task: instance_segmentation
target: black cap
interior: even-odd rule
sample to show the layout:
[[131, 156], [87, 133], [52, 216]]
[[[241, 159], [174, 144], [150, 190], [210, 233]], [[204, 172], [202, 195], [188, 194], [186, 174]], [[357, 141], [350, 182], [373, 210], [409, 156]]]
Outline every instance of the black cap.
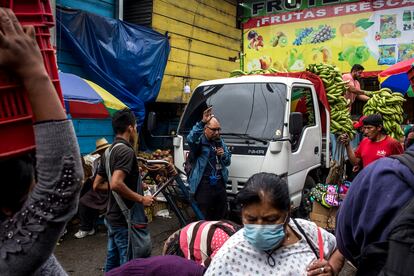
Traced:
[[379, 114], [372, 114], [374, 115], [370, 115], [363, 119], [363, 124], [364, 126], [369, 125], [376, 126], [374, 127], [382, 126], [383, 124], [383, 120], [381, 115]]

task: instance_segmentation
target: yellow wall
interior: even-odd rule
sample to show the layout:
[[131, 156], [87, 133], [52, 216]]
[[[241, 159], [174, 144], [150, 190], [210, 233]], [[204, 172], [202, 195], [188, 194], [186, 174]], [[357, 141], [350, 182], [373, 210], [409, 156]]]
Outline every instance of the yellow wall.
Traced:
[[201, 81], [228, 77], [230, 71], [239, 68], [239, 62], [232, 62], [228, 59], [237, 57], [241, 46], [241, 30], [236, 28], [236, 0], [153, 0], [152, 28], [161, 33], [169, 32], [171, 49], [161, 89], [156, 102], [169, 102], [180, 103], [187, 102], [188, 98], [183, 92], [185, 82], [188, 78], [192, 91]]

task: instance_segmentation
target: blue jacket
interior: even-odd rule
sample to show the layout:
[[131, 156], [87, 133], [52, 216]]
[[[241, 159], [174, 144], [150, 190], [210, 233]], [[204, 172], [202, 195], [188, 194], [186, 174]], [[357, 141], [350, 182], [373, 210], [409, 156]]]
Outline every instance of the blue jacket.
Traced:
[[[193, 127], [187, 137], [187, 141], [192, 152], [195, 153], [195, 157], [196, 161], [193, 165], [188, 181], [190, 186], [190, 192], [194, 195], [199, 184], [200, 183], [207, 165], [209, 156], [212, 149], [209, 147], [203, 146], [203, 142], [207, 139], [204, 134], [204, 128], [205, 124], [202, 122], [197, 122]], [[226, 167], [230, 165], [231, 161], [231, 154], [228, 149], [223, 140], [220, 138], [224, 151], [224, 155], [220, 158], [220, 162], [222, 167], [221, 171], [223, 179], [224, 184], [226, 185], [228, 178], [228, 170]]]

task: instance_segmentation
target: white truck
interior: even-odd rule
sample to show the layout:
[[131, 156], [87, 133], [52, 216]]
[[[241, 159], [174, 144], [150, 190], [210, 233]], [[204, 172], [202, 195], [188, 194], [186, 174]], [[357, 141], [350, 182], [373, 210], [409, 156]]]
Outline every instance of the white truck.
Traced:
[[186, 137], [194, 124], [202, 119], [202, 113], [208, 106], [212, 106], [214, 115], [218, 118], [221, 124], [221, 134], [226, 144], [232, 152], [231, 164], [229, 168], [229, 179], [227, 183], [227, 190], [230, 200], [242, 188], [249, 177], [257, 172], [267, 172], [286, 176], [288, 183], [293, 208], [301, 207], [308, 208], [307, 202], [301, 200], [309, 191], [327, 170], [329, 166], [329, 130], [329, 106], [325, 106], [321, 103], [312, 81], [300, 78], [257, 75], [207, 81], [200, 84], [194, 91], [180, 121], [176, 135], [173, 139], [175, 164], [178, 168], [182, 169], [189, 148], [186, 142]]

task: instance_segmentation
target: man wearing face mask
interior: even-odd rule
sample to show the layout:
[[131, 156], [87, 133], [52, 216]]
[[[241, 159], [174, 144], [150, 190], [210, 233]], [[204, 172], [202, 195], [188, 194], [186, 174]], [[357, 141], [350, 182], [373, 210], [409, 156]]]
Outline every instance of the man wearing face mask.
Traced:
[[212, 114], [212, 108], [210, 107], [204, 111], [202, 121], [195, 124], [187, 137], [187, 141], [190, 147], [190, 151], [193, 155], [195, 160], [194, 165], [189, 176], [190, 191], [193, 195], [198, 205], [206, 220], [219, 220], [225, 218], [227, 210], [227, 204], [226, 185], [228, 178], [228, 170], [226, 167], [230, 165], [231, 159], [231, 154], [220, 135], [221, 127], [219, 121]]
[[[135, 153], [135, 148], [137, 144], [138, 136], [135, 116], [132, 111], [128, 109], [124, 109], [115, 113], [112, 119], [112, 124], [116, 137], [112, 145], [108, 150], [110, 151], [109, 165], [112, 178], [108, 179], [106, 167], [106, 158], [104, 153], [101, 158], [101, 162], [93, 186], [94, 190], [106, 190], [109, 188], [113, 191], [117, 192], [126, 204], [127, 208], [131, 209], [135, 202], [144, 206], [151, 206], [154, 200], [152, 196], [144, 196], [142, 193], [142, 183], [140, 177], [138, 165]], [[105, 273], [127, 262], [128, 260], [127, 252], [128, 248], [128, 225], [124, 216], [117, 202], [111, 193], [109, 200], [107, 212], [105, 219], [108, 230], [108, 249], [105, 267]]]
[[242, 219], [244, 227], [229, 238], [217, 253], [204, 276], [223, 275], [253, 275], [257, 276], [318, 275], [329, 276], [338, 274], [342, 267], [344, 259], [336, 248], [335, 236], [318, 227], [315, 223], [300, 219], [293, 219], [289, 216], [291, 203], [287, 184], [284, 179], [274, 174], [266, 173], [258, 173], [249, 178], [244, 187], [237, 195], [237, 200], [242, 208]]

